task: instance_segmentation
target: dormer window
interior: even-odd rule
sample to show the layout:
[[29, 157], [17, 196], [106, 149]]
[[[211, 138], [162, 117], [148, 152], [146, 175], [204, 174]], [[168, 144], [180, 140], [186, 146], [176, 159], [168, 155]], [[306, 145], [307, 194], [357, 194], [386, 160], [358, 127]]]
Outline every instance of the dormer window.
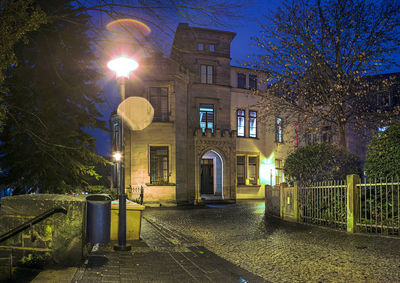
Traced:
[[199, 51], [203, 51], [204, 49], [204, 44], [202, 43], [198, 43], [198, 49]]
[[237, 76], [237, 87], [240, 88], [244, 89], [246, 84], [246, 75], [242, 73], [238, 73]]
[[249, 89], [252, 89], [256, 90], [257, 88], [257, 76], [255, 75], [249, 75]]

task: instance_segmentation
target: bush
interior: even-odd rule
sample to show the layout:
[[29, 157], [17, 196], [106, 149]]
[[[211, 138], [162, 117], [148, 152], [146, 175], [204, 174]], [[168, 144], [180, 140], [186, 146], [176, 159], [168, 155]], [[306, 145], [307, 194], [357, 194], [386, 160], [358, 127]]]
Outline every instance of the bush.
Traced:
[[304, 184], [312, 182], [332, 180], [345, 179], [347, 174], [360, 174], [361, 170], [361, 163], [358, 157], [344, 149], [338, 147], [328, 143], [320, 143], [322, 144], [309, 145], [295, 149], [287, 158], [284, 165], [284, 171], [286, 178], [289, 182], [297, 181]]
[[370, 178], [381, 177], [391, 177], [400, 175], [400, 122], [392, 125], [383, 132], [380, 133], [374, 137], [368, 147], [365, 166], [365, 171], [366, 175]]

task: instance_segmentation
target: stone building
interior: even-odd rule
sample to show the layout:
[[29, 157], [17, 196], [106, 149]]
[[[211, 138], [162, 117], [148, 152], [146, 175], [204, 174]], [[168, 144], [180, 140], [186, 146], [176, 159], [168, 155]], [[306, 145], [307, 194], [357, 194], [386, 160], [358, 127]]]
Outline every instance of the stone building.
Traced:
[[[234, 202], [238, 199], [264, 198], [264, 184], [276, 185], [283, 181], [283, 161], [295, 142], [294, 128], [284, 127], [284, 121], [278, 117], [270, 117], [275, 122], [270, 125], [260, 119], [262, 113], [256, 108], [257, 97], [252, 94], [252, 89], [262, 88], [256, 73], [250, 69], [231, 66], [230, 45], [236, 33], [193, 27], [186, 24], [178, 24], [170, 56], [166, 58], [159, 54], [143, 59], [140, 63], [140, 68], [129, 81], [126, 90], [126, 96], [142, 96], [149, 100], [155, 109], [153, 123], [142, 131], [125, 130], [125, 185], [132, 188], [144, 187], [144, 203], [148, 205], [172, 205], [210, 201], [219, 201]], [[113, 124], [118, 125], [114, 118]]]

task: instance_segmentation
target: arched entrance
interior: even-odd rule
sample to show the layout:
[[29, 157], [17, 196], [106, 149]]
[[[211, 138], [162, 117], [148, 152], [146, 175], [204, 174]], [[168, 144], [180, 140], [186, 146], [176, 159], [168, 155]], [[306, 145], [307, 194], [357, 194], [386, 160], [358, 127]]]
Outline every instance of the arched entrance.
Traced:
[[223, 160], [220, 154], [213, 150], [209, 150], [202, 155], [200, 162], [200, 193], [201, 199], [223, 199]]

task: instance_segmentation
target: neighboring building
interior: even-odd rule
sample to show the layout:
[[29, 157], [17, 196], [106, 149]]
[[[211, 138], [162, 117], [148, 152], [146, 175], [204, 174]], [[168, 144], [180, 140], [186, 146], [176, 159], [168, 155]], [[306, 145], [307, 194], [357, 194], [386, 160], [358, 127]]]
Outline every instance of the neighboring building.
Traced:
[[[367, 77], [368, 85], [369, 109], [365, 110], [373, 116], [378, 112], [382, 113], [386, 111], [395, 114], [400, 106], [400, 73], [391, 73], [389, 74], [381, 74]], [[351, 152], [359, 157], [362, 162], [364, 162], [368, 145], [374, 135], [388, 127], [389, 123], [385, 125], [385, 121], [381, 121], [375, 117], [370, 117], [373, 119], [367, 120], [361, 120], [363, 126], [348, 122], [346, 129], [346, 148]], [[295, 128], [296, 136], [296, 142], [298, 134], [298, 143], [295, 145], [302, 146], [326, 142], [337, 144], [339, 143], [337, 132], [334, 126], [316, 122], [313, 126], [313, 129], [305, 128], [300, 125]]]
[[[141, 66], [127, 86], [126, 96], [141, 96], [147, 98], [154, 107], [154, 118], [152, 124], [142, 131], [125, 130], [125, 183], [127, 187], [137, 187], [144, 186], [144, 203], [148, 205], [172, 205], [188, 203], [198, 203], [209, 200], [233, 202], [237, 199], [247, 199], [264, 198], [264, 184], [276, 185], [283, 181], [283, 161], [295, 142], [295, 130], [286, 126], [281, 117], [274, 117], [275, 127], [269, 127], [260, 118], [260, 113], [256, 106], [258, 98], [252, 94], [252, 90], [262, 87], [257, 77], [257, 73], [250, 69], [230, 66], [230, 45], [236, 33], [208, 29], [191, 27], [186, 24], [179, 24], [176, 32], [170, 57], [165, 58], [157, 54], [140, 62]], [[114, 140], [118, 138], [118, 121], [113, 117], [112, 122], [114, 133]]]

